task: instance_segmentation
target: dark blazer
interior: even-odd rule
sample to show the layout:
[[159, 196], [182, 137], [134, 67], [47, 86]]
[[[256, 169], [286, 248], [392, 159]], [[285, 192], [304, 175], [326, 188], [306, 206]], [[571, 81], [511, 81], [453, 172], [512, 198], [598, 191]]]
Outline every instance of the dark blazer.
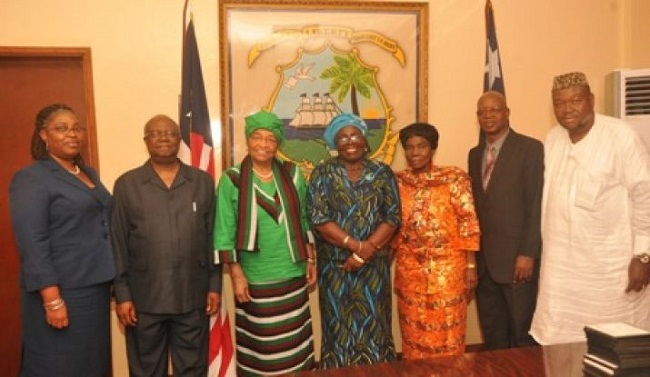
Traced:
[[517, 133], [511, 128], [499, 152], [486, 192], [482, 187], [482, 162], [485, 145], [478, 145], [470, 150], [468, 159], [469, 173], [472, 179], [472, 188], [481, 230], [481, 251], [479, 255], [479, 269], [483, 259], [492, 279], [499, 283], [507, 284], [513, 281], [514, 264], [517, 256], [523, 255], [539, 259], [541, 252], [541, 240], [540, 225], [543, 178], [543, 146], [540, 141]]
[[215, 186], [213, 180], [207, 173], [182, 164], [171, 188], [167, 188], [148, 161], [142, 166], [124, 174], [116, 181], [114, 189], [114, 205], [112, 219], [112, 237], [117, 275], [114, 281], [114, 293], [118, 303], [132, 300], [137, 311], [155, 314], [180, 314], [205, 307], [208, 291], [221, 292], [221, 267], [213, 264], [213, 233]]
[[34, 292], [51, 285], [58, 285], [61, 289], [80, 288], [110, 281], [115, 275], [109, 235], [109, 223], [111, 208], [111, 197], [93, 169], [87, 166], [80, 167], [96, 186], [94, 190], [90, 188], [51, 159], [39, 160], [17, 172], [10, 183], [10, 205], [13, 228], [17, 243], [21, 261], [20, 283], [22, 288], [29, 292]]

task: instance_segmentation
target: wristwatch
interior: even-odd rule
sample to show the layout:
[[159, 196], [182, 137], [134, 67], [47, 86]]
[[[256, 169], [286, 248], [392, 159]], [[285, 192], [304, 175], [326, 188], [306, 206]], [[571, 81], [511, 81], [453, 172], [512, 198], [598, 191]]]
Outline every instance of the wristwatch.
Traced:
[[646, 264], [650, 263], [650, 256], [648, 253], [645, 253], [641, 254], [635, 255], [632, 257], [638, 259], [641, 263]]

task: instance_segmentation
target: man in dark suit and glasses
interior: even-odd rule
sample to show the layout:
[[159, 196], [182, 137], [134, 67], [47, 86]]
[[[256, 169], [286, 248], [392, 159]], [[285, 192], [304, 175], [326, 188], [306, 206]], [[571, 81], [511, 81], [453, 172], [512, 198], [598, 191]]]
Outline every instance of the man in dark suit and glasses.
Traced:
[[125, 326], [127, 350], [130, 376], [168, 377], [168, 356], [170, 353], [175, 376], [188, 376], [203, 377], [207, 375], [209, 316], [220, 309], [221, 267], [213, 264], [212, 238], [214, 215], [214, 181], [207, 173], [184, 164], [177, 157], [180, 144], [179, 127], [170, 117], [157, 114], [146, 123], [144, 139], [150, 158], [145, 164], [122, 175], [115, 183], [112, 219], [112, 241], [117, 273], [114, 283], [114, 291], [117, 303], [116, 312], [120, 323]]
[[510, 110], [507, 106], [505, 98], [501, 93], [490, 91], [480, 97], [477, 104], [477, 118], [486, 140], [470, 150], [468, 160], [474, 198], [481, 229], [481, 249], [477, 256], [479, 282], [476, 292], [479, 320], [486, 349], [497, 349], [523, 346], [536, 344], [528, 333], [535, 306], [538, 283], [541, 248], [540, 222], [543, 179], [543, 145], [539, 141], [515, 132], [509, 125]]

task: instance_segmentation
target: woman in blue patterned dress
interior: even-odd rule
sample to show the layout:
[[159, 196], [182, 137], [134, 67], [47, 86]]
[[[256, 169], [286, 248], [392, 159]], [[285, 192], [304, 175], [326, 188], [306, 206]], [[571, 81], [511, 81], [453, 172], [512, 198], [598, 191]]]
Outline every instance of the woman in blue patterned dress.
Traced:
[[353, 365], [363, 365], [394, 360], [395, 352], [391, 329], [391, 295], [389, 242], [400, 223], [400, 204], [395, 176], [389, 166], [368, 159], [367, 125], [361, 118], [350, 114], [341, 114], [333, 119], [325, 130], [324, 138], [329, 148], [338, 150], [338, 156], [319, 164], [311, 174], [307, 199], [309, 216], [316, 233], [318, 280], [322, 328], [321, 369]]

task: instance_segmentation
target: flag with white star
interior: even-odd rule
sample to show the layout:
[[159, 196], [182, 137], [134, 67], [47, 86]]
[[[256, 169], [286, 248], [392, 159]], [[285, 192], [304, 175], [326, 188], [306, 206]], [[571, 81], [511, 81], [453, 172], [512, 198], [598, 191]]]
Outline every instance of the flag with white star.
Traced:
[[190, 20], [185, 33], [183, 49], [181, 97], [179, 120], [182, 139], [181, 149], [178, 156], [185, 162], [207, 172], [214, 178], [215, 174], [213, 151], [213, 142], [206, 96], [193, 20]]
[[505, 90], [499, 48], [496, 35], [496, 28], [495, 24], [492, 4], [490, 0], [487, 0], [485, 7], [486, 37], [486, 53], [484, 77], [484, 92], [489, 91], [496, 91], [501, 92], [505, 97]]

